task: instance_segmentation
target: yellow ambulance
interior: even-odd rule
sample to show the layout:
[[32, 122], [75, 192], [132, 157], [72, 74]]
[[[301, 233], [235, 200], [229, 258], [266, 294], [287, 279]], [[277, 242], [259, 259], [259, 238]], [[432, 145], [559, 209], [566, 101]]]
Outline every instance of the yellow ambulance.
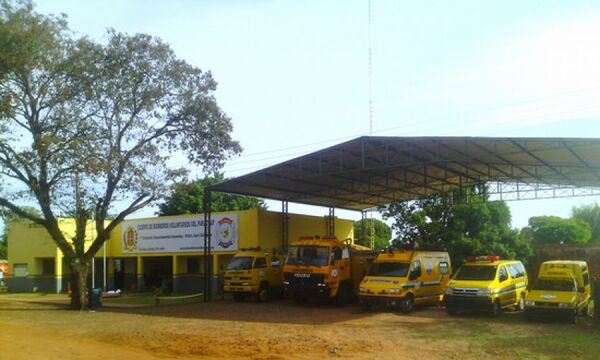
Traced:
[[537, 280], [528, 293], [526, 298], [525, 317], [529, 320], [534, 318], [554, 316], [560, 316], [568, 318], [571, 322], [576, 322], [579, 315], [588, 316], [588, 308], [591, 297], [591, 290], [588, 266], [585, 261], [577, 261], [558, 260], [554, 261], [548, 261], [541, 264]]
[[522, 263], [516, 260], [502, 260], [497, 256], [480, 256], [476, 257], [468, 257], [467, 262], [458, 269], [446, 287], [444, 301], [448, 314], [453, 315], [462, 310], [482, 310], [487, 311], [489, 315], [495, 317], [499, 315], [504, 308], [513, 307], [519, 310], [524, 310], [528, 281], [526, 271]]
[[243, 301], [246, 297], [251, 296], [256, 297], [258, 301], [267, 301], [271, 295], [282, 293], [283, 287], [282, 257], [274, 251], [262, 251], [259, 246], [254, 248], [243, 248], [238, 251], [227, 266], [224, 276], [224, 292], [231, 293], [235, 301]]
[[450, 258], [447, 252], [426, 251], [418, 250], [391, 250], [380, 253], [369, 267], [368, 273], [363, 279], [359, 288], [359, 302], [364, 309], [369, 309], [373, 306], [380, 305], [391, 307], [399, 306], [402, 311], [407, 313], [413, 310], [413, 304], [439, 304], [442, 298], [444, 289], [451, 276], [451, 267]]

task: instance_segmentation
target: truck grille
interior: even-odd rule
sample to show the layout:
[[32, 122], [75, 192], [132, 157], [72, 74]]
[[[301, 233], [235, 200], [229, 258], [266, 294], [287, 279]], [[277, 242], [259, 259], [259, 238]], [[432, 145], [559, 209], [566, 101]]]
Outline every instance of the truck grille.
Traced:
[[453, 291], [453, 295], [462, 296], [477, 296], [477, 289], [471, 288], [454, 288]]
[[297, 289], [310, 288], [316, 288], [318, 283], [324, 283], [324, 274], [300, 273], [286, 273], [284, 277], [287, 286], [291, 288]]

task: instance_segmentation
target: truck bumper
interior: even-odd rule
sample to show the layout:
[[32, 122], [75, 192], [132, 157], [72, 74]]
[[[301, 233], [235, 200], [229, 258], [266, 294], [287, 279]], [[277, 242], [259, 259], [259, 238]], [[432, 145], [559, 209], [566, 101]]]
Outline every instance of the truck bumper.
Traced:
[[378, 296], [360, 295], [359, 293], [359, 303], [364, 306], [376, 306], [395, 307], [399, 306], [402, 300], [402, 297], [396, 297]]
[[492, 303], [491, 297], [481, 296], [464, 296], [444, 295], [444, 303], [447, 308], [451, 308], [455, 310], [476, 310], [485, 311], [489, 309]]
[[252, 286], [246, 286], [236, 285], [234, 286], [228, 285], [223, 286], [224, 292], [241, 293], [253, 293], [257, 291], [252, 288]]
[[574, 315], [575, 309], [571, 308], [550, 308], [533, 306], [529, 306], [524, 309], [524, 314], [527, 319], [568, 319], [568, 320], [572, 319]]

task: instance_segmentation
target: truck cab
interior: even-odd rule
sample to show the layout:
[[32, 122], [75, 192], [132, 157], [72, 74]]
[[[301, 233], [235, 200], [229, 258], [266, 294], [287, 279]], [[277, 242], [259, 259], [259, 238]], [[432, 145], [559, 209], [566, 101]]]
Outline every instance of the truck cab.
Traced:
[[243, 301], [246, 297], [251, 296], [256, 297], [258, 301], [267, 301], [271, 295], [280, 294], [282, 290], [283, 277], [282, 266], [282, 257], [274, 251], [262, 251], [259, 246], [255, 248], [250, 248], [240, 249], [231, 260], [226, 268], [224, 276], [224, 292], [231, 293], [235, 301]]
[[538, 277], [526, 296], [525, 317], [529, 320], [536, 318], [547, 317], [561, 317], [569, 319], [574, 324], [577, 320], [579, 315], [588, 316], [588, 308], [591, 297], [591, 290], [588, 266], [585, 261], [572, 261], [558, 260], [556, 261], [548, 261], [541, 264]]
[[455, 315], [458, 311], [467, 310], [486, 310], [491, 317], [499, 316], [504, 308], [513, 307], [520, 310], [524, 310], [528, 281], [526, 271], [522, 263], [516, 260], [502, 260], [497, 256], [482, 256], [467, 258], [467, 262], [460, 267], [446, 287], [444, 301], [448, 314]]
[[338, 305], [344, 305], [351, 302], [358, 289], [358, 284], [366, 272], [367, 265], [374, 256], [373, 252], [367, 248], [352, 244], [350, 240], [341, 241], [334, 237], [305, 236], [292, 243], [289, 247], [284, 267], [284, 292], [300, 304], [312, 298], [328, 299], [332, 300]]
[[379, 254], [370, 266], [367, 274], [360, 283], [359, 302], [364, 309], [369, 309], [373, 306], [380, 305], [391, 307], [399, 306], [403, 312], [412, 312], [414, 304], [439, 304], [442, 298], [445, 287], [450, 278], [451, 272], [450, 258], [447, 252], [412, 250], [390, 250]]

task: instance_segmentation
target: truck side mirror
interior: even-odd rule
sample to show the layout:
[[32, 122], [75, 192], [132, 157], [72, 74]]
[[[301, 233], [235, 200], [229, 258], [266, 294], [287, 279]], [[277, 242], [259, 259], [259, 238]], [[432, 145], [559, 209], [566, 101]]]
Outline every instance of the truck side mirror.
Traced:
[[505, 274], [501, 274], [499, 277], [499, 281], [502, 282], [506, 281], [508, 278], [509, 277]]
[[411, 271], [409, 275], [409, 280], [414, 280], [418, 278], [418, 273], [414, 271]]
[[583, 287], [579, 287], [578, 290], [579, 293], [585, 293], [585, 288]]

